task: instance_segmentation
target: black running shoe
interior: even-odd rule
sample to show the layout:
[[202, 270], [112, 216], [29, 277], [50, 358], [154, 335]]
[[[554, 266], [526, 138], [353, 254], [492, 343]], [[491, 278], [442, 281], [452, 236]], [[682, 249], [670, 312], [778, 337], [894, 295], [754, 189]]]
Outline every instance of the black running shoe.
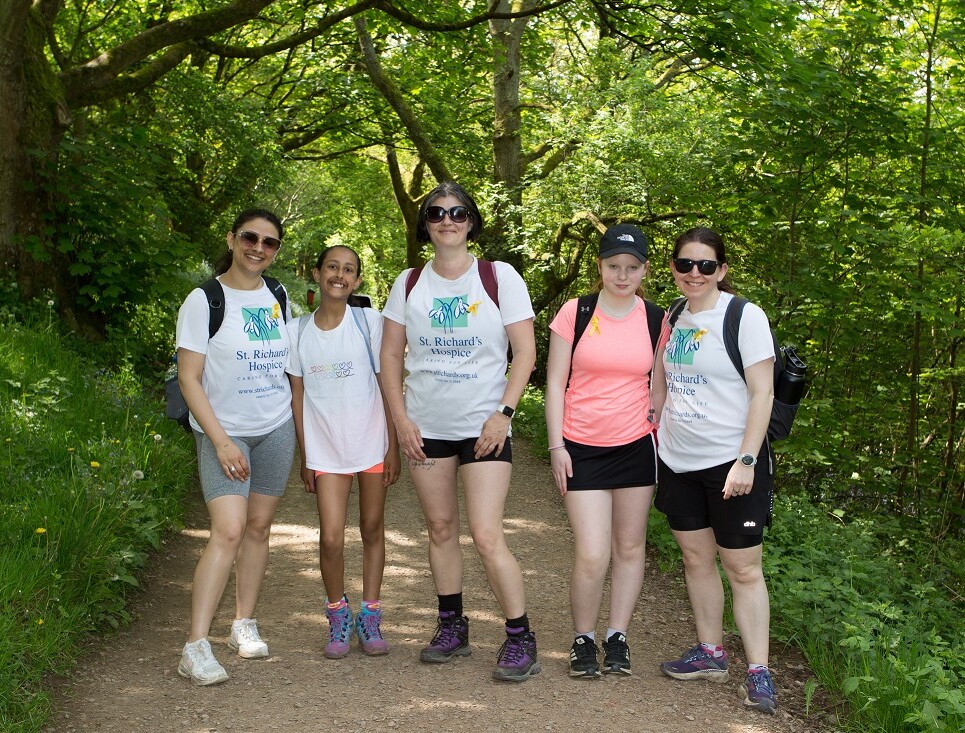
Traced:
[[580, 677], [592, 679], [600, 678], [601, 674], [597, 658], [598, 649], [593, 639], [585, 635], [579, 635], [573, 642], [570, 655], [570, 676], [576, 678]]
[[603, 673], [608, 674], [613, 674], [630, 676], [631, 674], [629, 647], [626, 641], [626, 636], [622, 633], [616, 632], [607, 640], [603, 644], [604, 656], [603, 669]]

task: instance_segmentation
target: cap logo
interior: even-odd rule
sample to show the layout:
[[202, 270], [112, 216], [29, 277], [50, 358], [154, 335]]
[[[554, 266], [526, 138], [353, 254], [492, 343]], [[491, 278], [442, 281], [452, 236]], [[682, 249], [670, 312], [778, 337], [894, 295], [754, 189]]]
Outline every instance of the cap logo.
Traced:
[[623, 241], [634, 242], [634, 239], [632, 235], [628, 234], [622, 234], [617, 237], [618, 241]]

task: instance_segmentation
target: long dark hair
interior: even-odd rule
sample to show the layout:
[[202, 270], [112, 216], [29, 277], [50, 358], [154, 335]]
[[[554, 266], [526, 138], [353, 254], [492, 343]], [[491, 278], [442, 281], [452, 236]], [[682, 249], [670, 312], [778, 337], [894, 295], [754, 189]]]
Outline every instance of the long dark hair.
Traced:
[[[250, 208], [243, 211], [235, 218], [230, 231], [234, 234], [247, 222], [257, 219], [265, 219], [277, 229], [279, 241], [284, 238], [284, 228], [280, 219], [275, 213], [263, 208]], [[217, 276], [225, 273], [230, 268], [232, 261], [232, 252], [227, 248], [215, 263], [214, 268], [214, 275]]]
[[[676, 238], [672, 252], [672, 258], [676, 259], [679, 255], [680, 251], [687, 243], [698, 243], [710, 247], [714, 252], [716, 260], [722, 264], [727, 264], [725, 248], [722, 236], [714, 230], [704, 227], [694, 227], [682, 233]], [[734, 295], [735, 291], [725, 275], [717, 284], [718, 290]]]
[[482, 217], [477, 205], [472, 196], [455, 181], [443, 181], [430, 191], [423, 200], [418, 215], [416, 237], [417, 241], [421, 243], [429, 242], [430, 238], [426, 223], [426, 211], [437, 199], [447, 196], [455, 197], [468, 209], [471, 225], [467, 235], [467, 240], [476, 240], [482, 232], [484, 224]]

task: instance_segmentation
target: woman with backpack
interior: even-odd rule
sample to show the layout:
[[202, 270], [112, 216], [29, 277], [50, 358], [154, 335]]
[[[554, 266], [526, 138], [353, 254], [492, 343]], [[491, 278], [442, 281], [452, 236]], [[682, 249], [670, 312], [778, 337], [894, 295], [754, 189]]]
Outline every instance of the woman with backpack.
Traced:
[[649, 383], [663, 310], [645, 301], [642, 283], [648, 272], [647, 237], [635, 226], [623, 224], [608, 228], [601, 238], [597, 263], [600, 279], [595, 300], [586, 296], [566, 302], [551, 324], [545, 405], [548, 440], [554, 479], [563, 498], [574, 537], [574, 563], [569, 590], [574, 639], [570, 653], [570, 677], [596, 680], [601, 674], [595, 631], [599, 615], [605, 579], [612, 560], [608, 629], [603, 640], [603, 673], [618, 675], [631, 675], [628, 630], [644, 577], [647, 521], [656, 481], [656, 452]]
[[[426, 663], [443, 663], [470, 653], [468, 617], [464, 616], [457, 473], [463, 481], [470, 532], [506, 621], [506, 638], [499, 652], [494, 676], [497, 680], [522, 681], [540, 671], [535, 640], [526, 610], [522, 571], [504, 540], [503, 515], [512, 473], [511, 419], [535, 363], [534, 311], [523, 279], [508, 263], [480, 261], [469, 252], [467, 243], [481, 234], [484, 223], [475, 201], [460, 185], [450, 181], [441, 183], [424, 198], [418, 215], [417, 240], [432, 243], [433, 259], [422, 268], [406, 270], [395, 281], [383, 313], [382, 372], [386, 398], [426, 520], [429, 536], [429, 559], [438, 600], [437, 632], [419, 656]], [[512, 365], [507, 379], [507, 347], [512, 346]]]
[[[191, 291], [179, 310], [177, 325], [178, 380], [190, 414], [190, 424], [196, 440], [200, 482], [211, 520], [210, 538], [196, 568], [192, 590], [191, 626], [177, 672], [198, 685], [212, 685], [229, 679], [226, 670], [216, 661], [207, 637], [233, 566], [236, 574], [236, 610], [228, 645], [244, 658], [266, 657], [269, 652], [267, 644], [261, 639], [254, 614], [268, 562], [270, 528], [290, 474], [295, 441], [289, 381], [285, 372], [289, 350], [287, 296], [279, 282], [262, 277], [280, 249], [284, 229], [277, 215], [262, 209], [250, 209], [239, 214], [227, 236], [228, 250], [215, 268], [216, 281]], [[210, 298], [204, 290], [213, 283], [219, 295]], [[222, 321], [212, 334], [213, 318]]]
[[680, 658], [660, 665], [666, 675], [682, 680], [705, 679], [723, 683], [728, 677], [729, 658], [723, 647], [724, 592], [717, 565], [719, 557], [733, 592], [733, 612], [748, 664], [748, 672], [738, 691], [745, 705], [773, 715], [778, 702], [768, 667], [769, 639], [769, 597], [762, 569], [763, 528], [770, 523], [774, 481], [769, 447], [765, 439], [772, 406], [775, 352], [767, 317], [758, 306], [746, 304], [740, 322], [738, 341], [744, 376], [737, 372], [726, 351], [723, 319], [734, 292], [726, 278], [728, 267], [722, 236], [702, 226], [683, 232], [675, 241], [671, 263], [673, 277], [686, 302], [671, 308], [654, 377], [653, 402], [659, 416], [658, 488], [655, 506], [664, 513], [683, 556], [686, 584], [696, 623], [697, 644]]
[[[354, 249], [339, 245], [322, 250], [312, 274], [319, 287], [319, 306], [313, 313], [300, 317], [291, 329], [292, 353], [288, 371], [291, 376], [295, 427], [302, 460], [301, 475], [306, 492], [315, 494], [320, 524], [320, 567], [326, 594], [326, 614], [329, 624], [329, 638], [323, 653], [329, 659], [340, 659], [348, 653], [352, 635], [357, 636], [363, 652], [371, 657], [388, 653], [389, 647], [381, 632], [381, 588], [385, 563], [385, 501], [388, 487], [398, 480], [401, 465], [394, 427], [386, 421], [377, 360], [381, 343], [382, 319], [375, 309], [350, 307], [352, 293], [361, 284], [362, 263]], [[354, 476], [359, 484], [360, 529], [363, 548], [362, 591], [358, 612], [354, 617], [345, 591], [344, 552], [347, 511]]]

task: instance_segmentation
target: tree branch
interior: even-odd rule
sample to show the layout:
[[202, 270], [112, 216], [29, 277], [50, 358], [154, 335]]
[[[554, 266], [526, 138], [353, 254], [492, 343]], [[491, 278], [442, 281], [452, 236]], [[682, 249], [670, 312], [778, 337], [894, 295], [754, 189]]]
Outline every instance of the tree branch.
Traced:
[[443, 159], [429, 138], [418, 117], [405, 100], [393, 80], [385, 74], [368, 31], [364, 18], [356, 16], [354, 21], [362, 52], [365, 68], [373, 84], [396, 113], [403, 125], [409, 137], [437, 180], [452, 180], [452, 175]]

